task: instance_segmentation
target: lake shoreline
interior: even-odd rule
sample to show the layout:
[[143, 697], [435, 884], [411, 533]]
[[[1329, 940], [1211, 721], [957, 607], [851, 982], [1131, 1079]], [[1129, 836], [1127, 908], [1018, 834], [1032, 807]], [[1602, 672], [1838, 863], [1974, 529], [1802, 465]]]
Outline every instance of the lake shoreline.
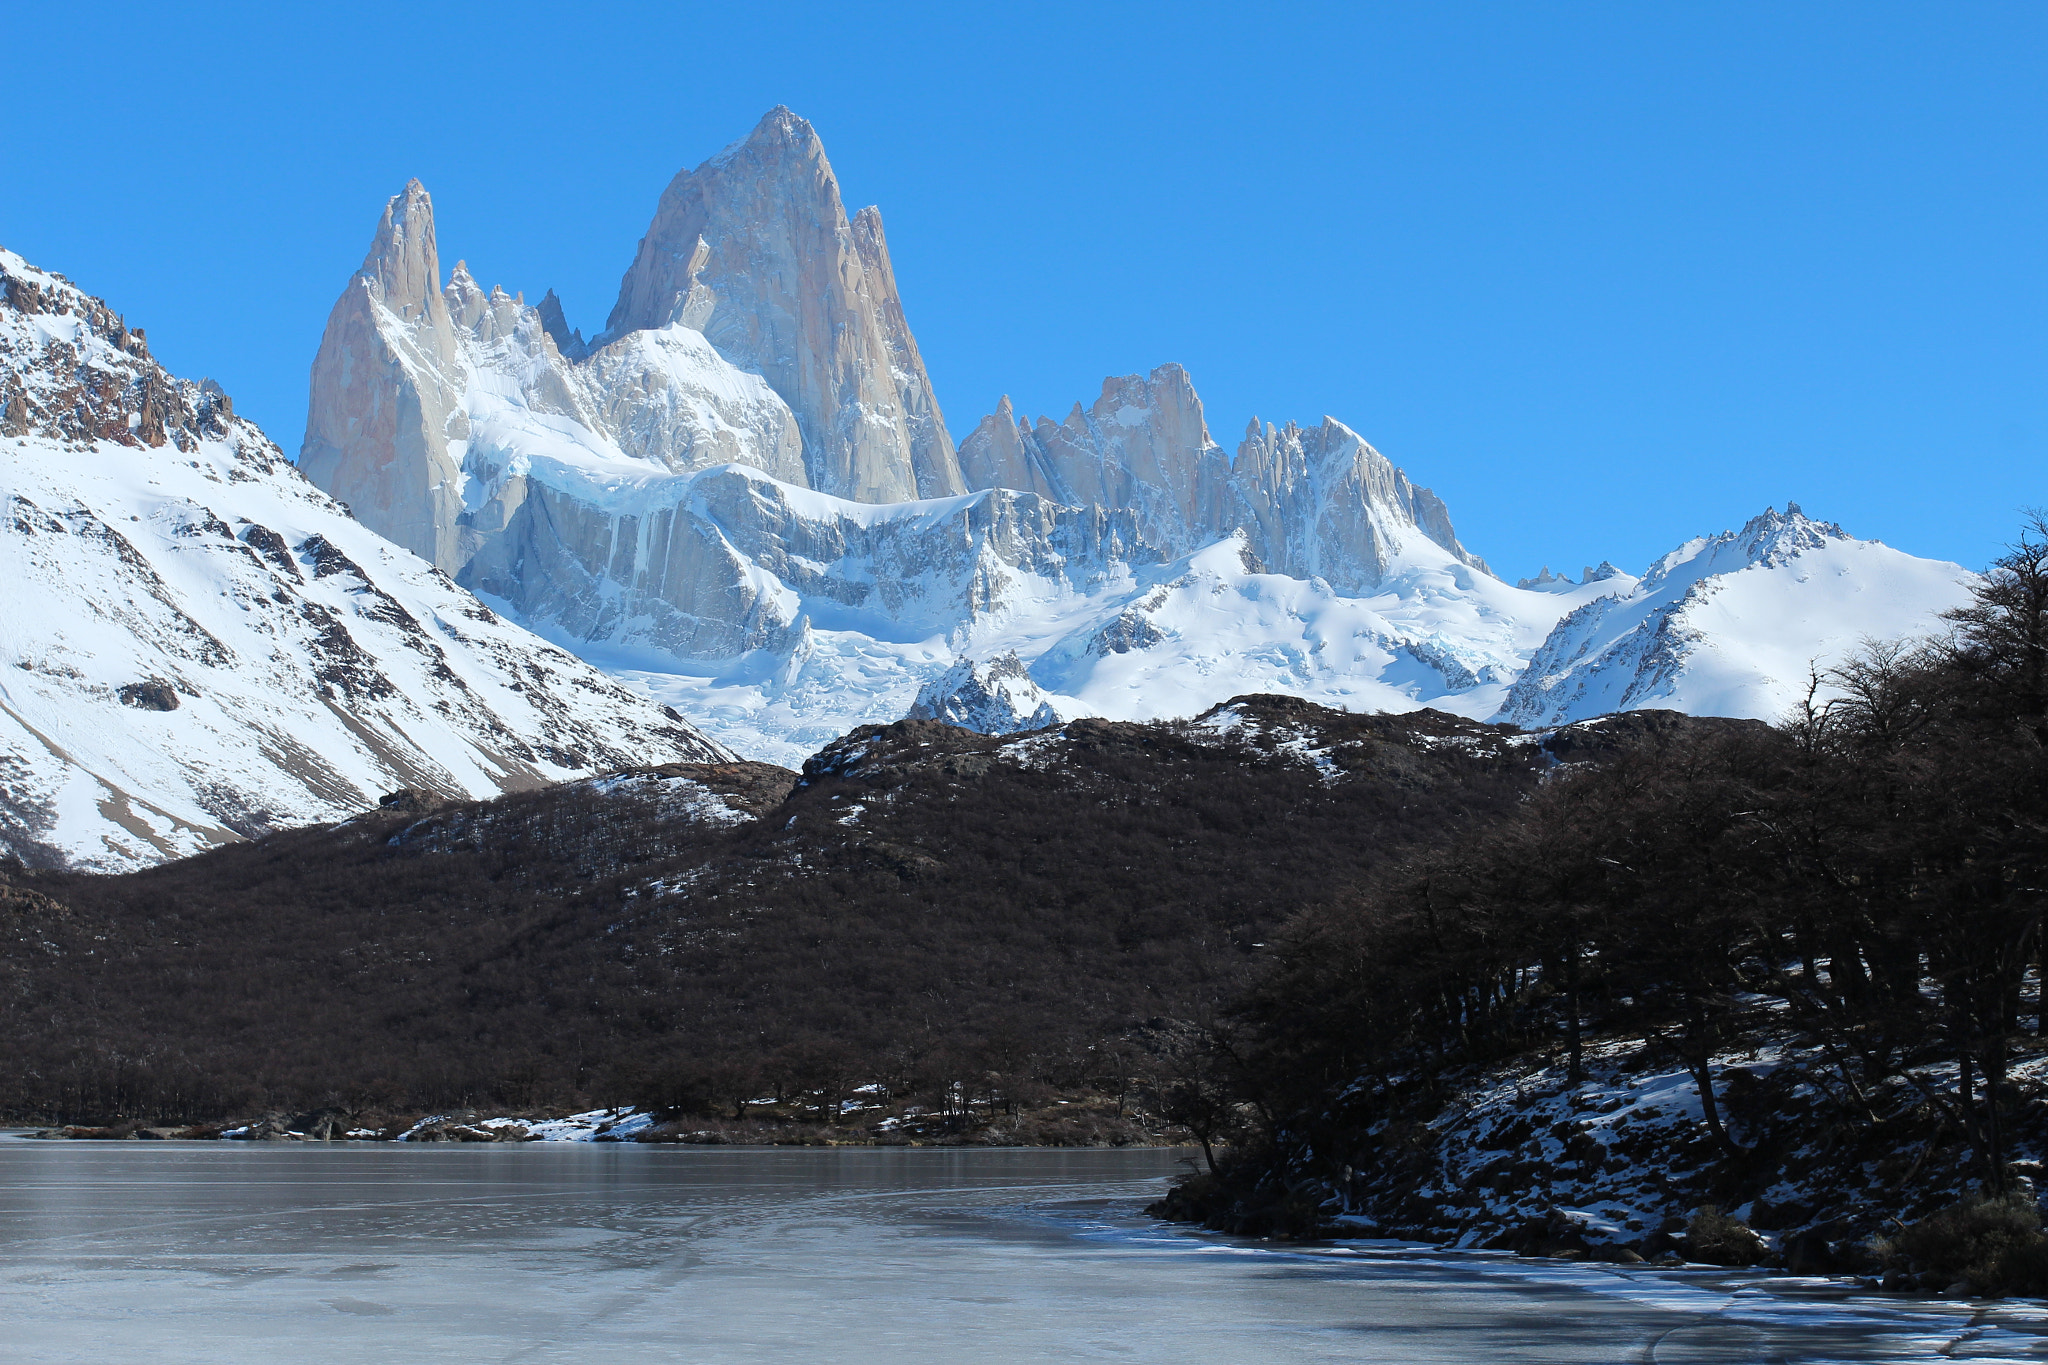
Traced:
[[808, 1122], [798, 1115], [772, 1112], [778, 1102], [760, 1101], [759, 1112], [731, 1119], [675, 1114], [640, 1106], [616, 1106], [572, 1112], [556, 1109], [497, 1111], [454, 1109], [397, 1113], [329, 1108], [293, 1115], [275, 1112], [252, 1118], [186, 1124], [125, 1121], [100, 1125], [21, 1125], [9, 1131], [31, 1140], [84, 1141], [447, 1143], [587, 1142], [767, 1148], [820, 1147], [879, 1147], [1114, 1149], [1179, 1147], [1188, 1143], [1184, 1132], [1136, 1113], [1108, 1111], [1103, 1103], [1089, 1098], [1010, 1115], [937, 1114], [873, 1104], [849, 1112], [843, 1124]]

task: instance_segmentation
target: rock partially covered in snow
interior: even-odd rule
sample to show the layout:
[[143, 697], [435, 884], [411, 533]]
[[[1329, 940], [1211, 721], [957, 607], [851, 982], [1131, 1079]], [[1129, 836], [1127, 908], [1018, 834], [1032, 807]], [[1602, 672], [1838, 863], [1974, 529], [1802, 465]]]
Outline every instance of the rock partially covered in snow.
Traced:
[[701, 331], [718, 353], [743, 370], [761, 375], [794, 411], [801, 427], [809, 486], [859, 502], [892, 502], [964, 492], [953, 447], [903, 315], [878, 211], [870, 206], [849, 223], [823, 144], [808, 122], [779, 105], [744, 139], [670, 182], [624, 279], [605, 334], [609, 339], [681, 323]]
[[1241, 529], [1264, 569], [1299, 578], [1321, 578], [1345, 593], [1376, 590], [1425, 541], [1482, 574], [1487, 566], [1458, 543], [1443, 501], [1408, 477], [1348, 427], [1327, 416], [1318, 427], [1250, 425], [1234, 462], [1210, 436], [1201, 402], [1185, 369], [1168, 363], [1145, 375], [1110, 377], [1091, 409], [1076, 403], [1064, 422], [1019, 420], [1006, 397], [961, 445], [962, 471], [970, 486], [1028, 489], [1064, 503], [1131, 509], [1147, 539], [1174, 554], [1189, 554]]
[[1271, 572], [1325, 581], [1346, 594], [1364, 594], [1380, 588], [1422, 549], [1438, 551], [1483, 576], [1493, 576], [1483, 561], [1459, 544], [1445, 504], [1432, 491], [1414, 485], [1400, 469], [1344, 424], [1326, 416], [1316, 428], [1260, 426], [1254, 417], [1232, 467], [1234, 485], [1255, 513], [1253, 550]]
[[1496, 718], [1531, 729], [1650, 706], [1702, 714], [1776, 720], [1804, 694], [1813, 671], [1838, 663], [1870, 638], [1893, 638], [1936, 630], [1942, 612], [1966, 602], [1974, 576], [1955, 564], [1916, 558], [1877, 542], [1852, 539], [1837, 525], [1812, 520], [1792, 503], [1783, 514], [1769, 508], [1738, 531], [1694, 539], [1665, 556], [1631, 589], [1588, 601], [1557, 623], [1510, 691]]
[[1250, 508], [1232, 490], [1228, 455], [1210, 438], [1201, 403], [1184, 368], [1168, 363], [1148, 374], [1105, 378], [1100, 396], [1089, 410], [1077, 402], [1062, 424], [1041, 416], [1034, 425], [1017, 419], [1007, 396], [961, 445], [962, 474], [970, 487], [1026, 489], [1066, 505], [1133, 510], [1148, 540], [1173, 554], [1187, 554], [1250, 519]]
[[941, 637], [1018, 599], [1056, 599], [1159, 558], [1137, 535], [1129, 513], [1064, 507], [1032, 494], [995, 489], [963, 497], [878, 506], [830, 498], [734, 464], [682, 476], [651, 476], [630, 490], [530, 484], [524, 508], [471, 564], [464, 581], [584, 649], [679, 664], [755, 656], [746, 667], [767, 667], [765, 655], [799, 667], [820, 630], [854, 631], [889, 642]]
[[1046, 693], [1032, 680], [1024, 664], [1013, 651], [981, 662], [963, 659], [922, 688], [908, 714], [908, 719], [934, 719], [990, 735], [1040, 729], [1062, 723], [1063, 719]]

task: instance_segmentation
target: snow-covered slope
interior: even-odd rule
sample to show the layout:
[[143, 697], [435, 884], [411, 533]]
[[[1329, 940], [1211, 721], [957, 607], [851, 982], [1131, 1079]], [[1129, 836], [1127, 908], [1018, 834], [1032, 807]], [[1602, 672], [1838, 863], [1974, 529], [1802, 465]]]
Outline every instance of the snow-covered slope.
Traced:
[[1592, 600], [1561, 619], [1519, 677], [1496, 718], [1527, 727], [1555, 725], [1616, 711], [1656, 706], [1699, 714], [1776, 719], [1804, 695], [1813, 671], [1838, 663], [1867, 639], [1886, 639], [1938, 630], [1940, 613], [1966, 602], [1974, 575], [1952, 563], [1919, 559], [1874, 541], [1854, 540], [1837, 525], [1811, 520], [1791, 503], [1784, 514], [1770, 508], [1737, 531], [1691, 540], [1659, 561], [1630, 592]]
[[373, 533], [298, 473], [217, 387], [174, 379], [151, 359], [141, 333], [61, 278], [0, 250], [0, 504], [0, 576], [10, 598], [0, 617], [0, 855], [100, 869], [129, 868], [282, 826], [347, 816], [401, 786], [478, 797], [629, 765], [729, 758], [678, 716], [502, 618], [426, 563]]

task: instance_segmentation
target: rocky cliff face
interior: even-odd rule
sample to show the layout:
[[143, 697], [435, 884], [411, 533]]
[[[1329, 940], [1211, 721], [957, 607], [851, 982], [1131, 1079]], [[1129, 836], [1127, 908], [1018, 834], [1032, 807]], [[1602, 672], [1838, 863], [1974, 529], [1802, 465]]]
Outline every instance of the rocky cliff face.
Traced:
[[461, 448], [468, 435], [460, 354], [442, 291], [431, 201], [415, 179], [387, 204], [363, 264], [333, 308], [312, 369], [307, 430], [299, 467], [314, 483], [352, 506], [381, 534], [446, 570], [460, 561]]
[[954, 450], [903, 314], [877, 209], [866, 209], [849, 224], [823, 145], [807, 121], [778, 106], [745, 139], [670, 183], [625, 278], [608, 323], [607, 338], [684, 323], [700, 330], [727, 361], [764, 377], [792, 408], [802, 430], [808, 486], [858, 502], [892, 502], [964, 492]]
[[1018, 592], [1081, 593], [1099, 576], [1158, 560], [1127, 513], [1063, 506], [1036, 495], [1005, 490], [880, 508], [819, 495], [735, 464], [635, 485], [630, 501], [614, 502], [535, 482], [504, 530], [470, 564], [465, 581], [588, 645], [625, 657], [722, 661], [763, 650], [788, 660], [803, 653], [810, 625], [898, 640], [940, 637], [1011, 602]]
[[1364, 593], [1380, 588], [1412, 540], [1425, 540], [1473, 570], [1491, 576], [1486, 564], [1459, 544], [1444, 503], [1430, 490], [1413, 485], [1404, 473], [1349, 428], [1327, 415], [1318, 427], [1304, 429], [1291, 422], [1279, 429], [1252, 420], [1232, 469], [1234, 489], [1253, 512], [1256, 549], [1273, 572], [1328, 581], [1339, 592]]
[[1151, 541], [1175, 554], [1185, 554], [1224, 535], [1248, 519], [1249, 511], [1232, 485], [1229, 457], [1210, 437], [1200, 400], [1185, 369], [1168, 363], [1143, 376], [1110, 377], [1089, 410], [1076, 403], [1063, 423], [1042, 416], [1033, 424], [1017, 419], [1006, 397], [961, 445], [962, 473], [972, 487], [1022, 487], [1066, 503], [1132, 509]]
[[[64, 280], [0, 250], [0, 505], [0, 577], [12, 595], [0, 633], [0, 856], [106, 870], [137, 866], [288, 825], [341, 818], [369, 808], [395, 787], [477, 798], [633, 764], [728, 758], [681, 718], [496, 615], [424, 561], [372, 533], [294, 469], [216, 386], [173, 378], [150, 358], [142, 333]], [[379, 231], [380, 275], [390, 291], [363, 299], [431, 339], [436, 295], [412, 287], [428, 278], [403, 200]], [[390, 431], [423, 431], [419, 414], [385, 406]]]
[[961, 468], [969, 486], [1028, 488], [1060, 501], [1130, 508], [1149, 540], [1180, 555], [1243, 529], [1252, 552], [1268, 570], [1294, 577], [1323, 579], [1344, 592], [1366, 593], [1381, 587], [1411, 541], [1426, 540], [1479, 573], [1491, 572], [1458, 542], [1445, 506], [1344, 425], [1328, 417], [1316, 428], [1264, 426], [1254, 417], [1234, 462], [1212, 438], [1187, 371], [1169, 363], [1144, 376], [1111, 377], [1091, 409], [1076, 404], [1064, 422], [1018, 420], [1008, 398], [961, 443]]

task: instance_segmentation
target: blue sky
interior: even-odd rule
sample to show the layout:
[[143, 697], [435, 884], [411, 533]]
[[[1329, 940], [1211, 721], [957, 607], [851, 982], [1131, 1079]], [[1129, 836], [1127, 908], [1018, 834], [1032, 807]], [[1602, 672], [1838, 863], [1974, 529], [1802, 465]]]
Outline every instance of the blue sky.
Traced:
[[25, 6], [8, 19], [7, 131], [0, 138], [0, 242], [109, 299], [178, 373], [214, 376], [291, 452], [303, 431], [306, 374], [329, 307], [362, 256], [383, 201], [416, 174], [434, 194], [445, 263], [463, 256], [484, 285], [562, 294], [572, 323], [597, 329], [663, 185], [786, 102], [820, 129], [850, 205], [881, 204], [908, 313], [956, 436], [1009, 392], [1023, 410], [1061, 415], [1110, 374], [1187, 364], [1219, 440], [1233, 448], [1248, 418], [1346, 421], [1448, 502], [1462, 538], [1507, 577], [1610, 558], [1634, 571], [1680, 541], [1786, 501], [1917, 553], [1983, 564], [2048, 490], [2048, 5], [1216, 5], [602, 6], [594, 19], [565, 6], [127, 6]]

